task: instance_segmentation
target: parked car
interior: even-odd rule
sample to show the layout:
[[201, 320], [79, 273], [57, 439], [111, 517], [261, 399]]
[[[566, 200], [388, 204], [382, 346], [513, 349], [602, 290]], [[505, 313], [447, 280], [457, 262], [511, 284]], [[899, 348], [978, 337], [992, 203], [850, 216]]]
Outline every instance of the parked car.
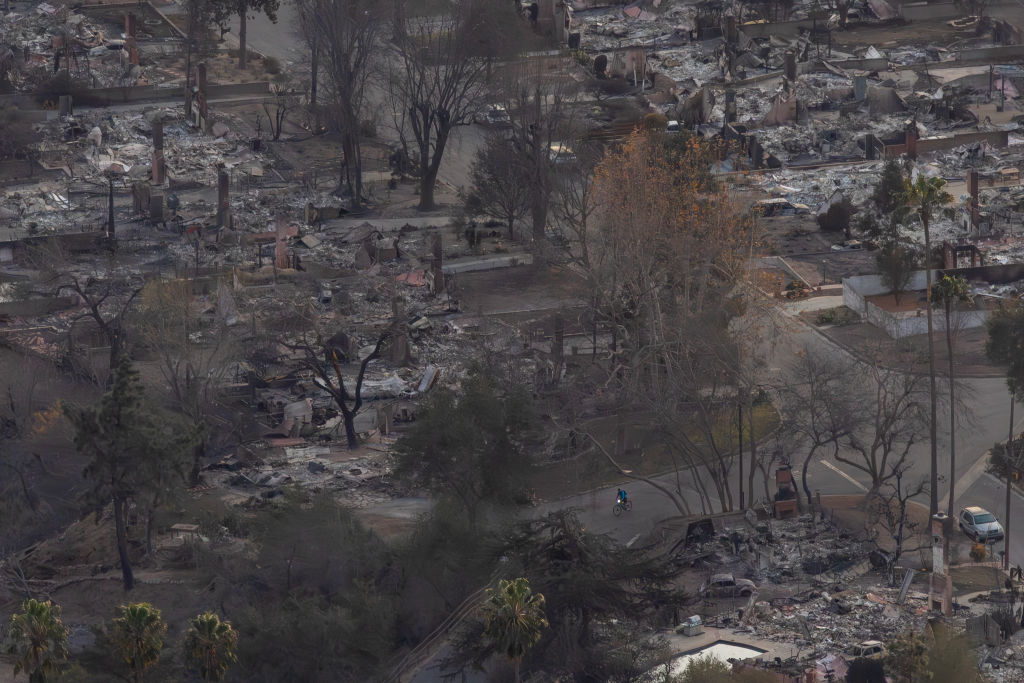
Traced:
[[474, 122], [480, 124], [496, 127], [502, 127], [511, 125], [511, 119], [505, 107], [499, 104], [487, 106], [474, 116]]
[[563, 142], [554, 142], [549, 147], [549, 157], [551, 162], [555, 164], [563, 164], [574, 163], [578, 160], [571, 147]]
[[880, 641], [874, 640], [867, 640], [853, 646], [848, 650], [851, 659], [863, 658], [874, 659], [881, 659], [886, 655], [887, 651], [884, 644]]
[[831, 247], [831, 251], [853, 251], [862, 250], [866, 247], [863, 242], [859, 240], [848, 240], [837, 244], [833, 244]]
[[975, 506], [961, 508], [958, 521], [960, 529], [969, 537], [980, 543], [1004, 539], [1004, 530], [993, 514], [982, 508]]
[[709, 582], [701, 586], [699, 591], [702, 596], [709, 597], [748, 597], [757, 591], [757, 586], [751, 581], [747, 579], [737, 579], [731, 574], [714, 574]]

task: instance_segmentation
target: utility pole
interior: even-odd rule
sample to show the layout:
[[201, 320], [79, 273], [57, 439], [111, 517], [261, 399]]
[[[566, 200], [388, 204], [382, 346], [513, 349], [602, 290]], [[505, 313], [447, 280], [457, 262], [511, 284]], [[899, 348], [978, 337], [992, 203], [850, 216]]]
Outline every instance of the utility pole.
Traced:
[[1017, 459], [1014, 455], [1014, 435], [1013, 431], [1015, 398], [1011, 390], [1010, 415], [1010, 431], [1004, 454], [1007, 460], [1007, 465], [1005, 493], [1004, 536], [1004, 545], [1003, 568], [1008, 571], [1010, 567], [1010, 556], [1011, 494], [1011, 490], [1017, 469]]
[[744, 500], [743, 477], [743, 436], [742, 401], [737, 399], [738, 417], [738, 432], [739, 454], [739, 507], [741, 511], [745, 509]]
[[109, 188], [108, 195], [108, 212], [107, 237], [114, 238], [115, 234], [114, 209], [113, 175], [112, 172], [108, 172], [108, 184]]

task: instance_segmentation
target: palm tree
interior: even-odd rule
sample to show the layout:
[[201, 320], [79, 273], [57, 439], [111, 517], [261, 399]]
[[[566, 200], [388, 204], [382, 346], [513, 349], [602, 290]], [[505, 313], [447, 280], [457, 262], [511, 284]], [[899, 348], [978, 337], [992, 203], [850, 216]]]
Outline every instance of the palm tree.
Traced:
[[933, 262], [930, 237], [930, 226], [932, 219], [941, 213], [946, 213], [945, 207], [953, 201], [953, 197], [943, 189], [946, 180], [937, 177], [927, 178], [920, 174], [915, 182], [907, 182], [903, 198], [908, 213], [918, 215], [922, 223], [925, 239], [925, 257], [927, 309], [928, 359], [929, 366], [931, 419], [930, 426], [931, 463], [930, 474], [930, 515], [935, 515], [938, 511], [937, 399], [933, 335], [932, 298], [932, 278], [931, 273]]
[[30, 683], [45, 683], [47, 675], [55, 670], [57, 663], [67, 658], [68, 631], [61, 621], [61, 608], [49, 601], [41, 602], [31, 598], [24, 601], [20, 613], [12, 615], [9, 628], [7, 653], [15, 656], [14, 675], [27, 671]]
[[119, 610], [120, 616], [114, 619], [114, 628], [113, 641], [122, 659], [131, 669], [135, 683], [139, 683], [145, 670], [158, 662], [163, 644], [163, 640], [167, 627], [161, 616], [161, 611], [148, 603], [131, 603], [120, 606]]
[[495, 647], [513, 661], [517, 683], [520, 679], [520, 663], [527, 650], [539, 640], [542, 632], [549, 625], [544, 613], [545, 600], [543, 594], [532, 594], [527, 578], [523, 577], [512, 580], [500, 580], [497, 589], [490, 589], [488, 602], [484, 606], [486, 621], [485, 635], [492, 641]]
[[1003, 560], [1003, 569], [1010, 569], [1010, 551], [1011, 497], [1012, 479], [1017, 461], [1014, 442], [1014, 413], [1015, 403], [1019, 400], [1024, 400], [1024, 305], [1018, 300], [1010, 304], [1003, 305], [988, 321], [988, 338], [986, 344], [986, 353], [989, 359], [1005, 367], [1007, 385], [1010, 396], [1009, 426], [1005, 452], [1006, 464], [1004, 468], [1005, 473], [1004, 551]]
[[185, 640], [185, 656], [189, 666], [199, 670], [201, 676], [204, 681], [221, 681], [230, 665], [238, 660], [235, 651], [239, 637], [229, 622], [223, 621], [214, 613], [207, 612], [192, 618]]
[[952, 519], [953, 513], [955, 478], [955, 439], [956, 407], [954, 397], [954, 364], [952, 338], [952, 323], [951, 314], [954, 303], [971, 301], [970, 287], [964, 277], [944, 275], [934, 288], [934, 306], [944, 306], [946, 339], [948, 359], [950, 424], [950, 441], [949, 445], [950, 461], [950, 484], [948, 502], [948, 516]]

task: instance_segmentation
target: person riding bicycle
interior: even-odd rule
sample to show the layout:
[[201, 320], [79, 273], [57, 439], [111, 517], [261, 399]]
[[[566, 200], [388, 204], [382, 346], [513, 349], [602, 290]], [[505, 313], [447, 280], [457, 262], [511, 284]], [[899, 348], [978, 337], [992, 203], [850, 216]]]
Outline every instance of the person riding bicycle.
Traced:
[[622, 489], [618, 489], [617, 498], [617, 502], [620, 504], [625, 505], [627, 501], [627, 495], [626, 491]]

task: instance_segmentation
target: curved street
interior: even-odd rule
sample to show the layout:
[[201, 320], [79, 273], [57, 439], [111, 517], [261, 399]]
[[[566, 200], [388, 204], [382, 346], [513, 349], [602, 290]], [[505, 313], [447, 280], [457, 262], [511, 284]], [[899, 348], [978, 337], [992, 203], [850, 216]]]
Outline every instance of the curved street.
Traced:
[[[986, 471], [986, 452], [994, 443], [1006, 439], [1009, 415], [1009, 394], [1002, 378], [965, 378], [961, 380], [969, 395], [966, 401], [974, 413], [965, 424], [958, 426], [956, 445], [957, 452], [955, 506], [982, 505], [1003, 520], [1004, 485]], [[576, 506], [587, 527], [597, 532], [607, 532], [624, 543], [648, 531], [658, 521], [679, 515], [675, 505], [657, 490], [641, 482], [626, 484], [635, 505], [633, 511], [616, 518], [611, 511], [618, 487], [612, 486], [542, 505], [541, 510]], [[291, 0], [282, 0], [276, 25], [260, 14], [247, 21], [247, 41], [252, 49], [286, 62], [301, 62], [306, 50], [295, 33], [296, 12]], [[786, 314], [781, 338], [775, 343], [771, 365], [783, 368], [794, 352], [803, 349], [812, 349], [839, 356], [850, 353], [796, 318], [795, 312], [806, 309], [808, 304], [822, 306], [835, 296], [781, 303], [781, 312]], [[862, 472], [818, 457], [808, 468], [807, 487], [824, 495], [862, 493], [870, 484], [870, 479]], [[483, 140], [483, 131], [476, 125], [456, 128], [449, 143], [441, 171], [441, 179], [454, 187], [467, 184], [468, 170], [475, 151]], [[945, 510], [949, 488], [948, 416], [939, 411], [939, 434], [940, 510]], [[908, 481], [928, 476], [930, 448], [927, 440], [915, 444], [908, 459], [912, 464]], [[1010, 526], [1011, 562], [1024, 564], [1024, 524]], [[700, 500], [693, 483], [684, 477], [682, 492], [693, 510], [701, 510]], [[661, 481], [671, 488], [676, 487], [673, 474], [661, 476]], [[1019, 411], [1015, 432], [1024, 428], [1024, 409]], [[1024, 496], [1014, 493], [1014, 505], [1024, 505]], [[237, 17], [232, 23], [232, 31], [237, 39]], [[928, 506], [928, 496], [921, 496], [919, 502]], [[800, 458], [792, 454], [795, 471]]]
[[[961, 381], [969, 395], [966, 401], [974, 413], [966, 424], [958, 426], [956, 442], [957, 463], [956, 468], [955, 509], [968, 505], [979, 505], [988, 509], [1002, 521], [1005, 491], [1003, 484], [986, 471], [986, 452], [993, 444], [1006, 438], [1009, 415], [1009, 393], [1002, 378], [965, 378]], [[663, 494], [647, 484], [638, 481], [625, 484], [634, 503], [633, 511], [616, 517], [611, 514], [618, 486], [611, 486], [546, 504], [543, 508], [577, 507], [587, 528], [596, 532], [608, 533], [625, 544], [649, 531], [655, 523], [679, 515], [675, 505]], [[792, 314], [804, 301], [781, 304], [791, 324], [780, 326], [784, 335], [776, 344], [771, 364], [784, 368], [788, 358], [801, 349], [812, 349], [840, 357], [851, 352], [837, 345], [820, 332], [797, 320]], [[807, 484], [810, 490], [825, 495], [863, 493], [870, 485], [870, 479], [865, 473], [829, 460], [822, 456], [811, 462], [808, 469]], [[939, 411], [939, 509], [945, 511], [949, 491], [948, 416]], [[914, 481], [929, 474], [930, 447], [926, 438], [913, 446], [908, 457], [912, 467], [903, 481]], [[1011, 562], [1024, 564], [1024, 524], [1011, 525], [1010, 538]], [[700, 499], [691, 478], [684, 473], [682, 490], [692, 509], [701, 511]], [[675, 474], [665, 474], [658, 481], [675, 489]], [[802, 490], [797, 464], [803, 462], [796, 454], [792, 454], [798, 489]], [[1024, 411], [1018, 410], [1015, 433], [1024, 428]], [[1013, 506], [1024, 505], [1024, 496], [1015, 492]], [[915, 499], [926, 507], [930, 502], [926, 494]], [[733, 491], [737, 485], [737, 471], [733, 468]], [[1004, 544], [998, 543], [994, 551], [1001, 551]]]

